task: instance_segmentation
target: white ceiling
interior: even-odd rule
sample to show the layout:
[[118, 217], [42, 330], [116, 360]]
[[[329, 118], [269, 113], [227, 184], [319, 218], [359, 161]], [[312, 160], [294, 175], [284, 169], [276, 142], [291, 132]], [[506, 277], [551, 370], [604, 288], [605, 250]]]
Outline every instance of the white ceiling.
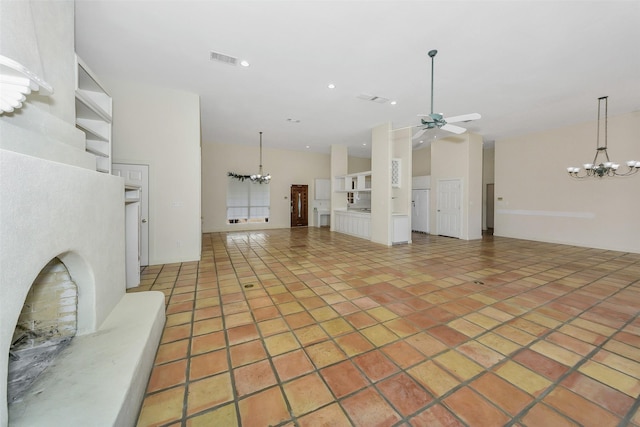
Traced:
[[[429, 113], [431, 65], [427, 52], [436, 48], [439, 52], [435, 59], [435, 111], [449, 116], [478, 112], [483, 119], [463, 125], [488, 141], [596, 119], [598, 97], [609, 95], [609, 116], [640, 110], [640, 1], [312, 1], [102, 1], [76, 0], [76, 50], [95, 73], [106, 80], [125, 79], [199, 94], [201, 98], [202, 143], [258, 144], [258, 131], [264, 131], [264, 147], [328, 152], [331, 144], [347, 144], [350, 154], [366, 156], [372, 127], [391, 120], [394, 129], [418, 124], [417, 113]], [[250, 61], [250, 67], [233, 66], [209, 60], [210, 50]], [[371, 94], [398, 101], [395, 106], [356, 99], [359, 94]]]

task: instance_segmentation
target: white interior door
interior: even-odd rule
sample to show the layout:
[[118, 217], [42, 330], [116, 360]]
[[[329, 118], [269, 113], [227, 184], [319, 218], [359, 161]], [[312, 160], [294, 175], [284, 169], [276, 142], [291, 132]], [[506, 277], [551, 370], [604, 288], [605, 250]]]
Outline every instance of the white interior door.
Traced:
[[462, 214], [461, 210], [462, 200], [462, 183], [460, 179], [444, 179], [438, 180], [437, 193], [437, 216], [436, 220], [437, 226], [437, 234], [450, 237], [461, 238], [461, 222]]
[[420, 190], [412, 190], [412, 214], [411, 219], [413, 231], [428, 233], [429, 231], [429, 190], [425, 189]]
[[125, 184], [137, 186], [141, 188], [140, 203], [140, 264], [146, 267], [149, 263], [149, 174], [149, 165], [112, 163], [112, 174], [118, 176], [125, 178]]

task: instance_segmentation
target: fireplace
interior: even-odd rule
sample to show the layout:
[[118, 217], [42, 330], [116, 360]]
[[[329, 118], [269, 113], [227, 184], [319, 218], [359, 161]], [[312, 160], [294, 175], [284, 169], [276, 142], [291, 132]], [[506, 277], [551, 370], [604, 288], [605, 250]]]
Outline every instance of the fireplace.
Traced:
[[[0, 393], [5, 402], [0, 404], [0, 426], [63, 425], [105, 425], [134, 425], [144, 392], [164, 323], [164, 294], [156, 292], [125, 293], [124, 179], [84, 168], [0, 148], [0, 315]], [[57, 329], [75, 330], [66, 347], [59, 350], [51, 365], [35, 381], [33, 386], [11, 402], [7, 400], [9, 357], [20, 335], [15, 329], [26, 329], [20, 315], [34, 288], [47, 272], [66, 277], [56, 292], [70, 295], [70, 301], [56, 303], [62, 313], [75, 312], [76, 319], [67, 324], [58, 324]], [[31, 131], [25, 133], [6, 122], [0, 122], [3, 139], [7, 135], [35, 136]], [[55, 147], [56, 141], [34, 134], [44, 143]], [[46, 328], [37, 333], [52, 337], [51, 330]], [[70, 128], [70, 141], [77, 137], [75, 128]], [[27, 332], [22, 340], [32, 339]]]
[[27, 391], [41, 373], [54, 363], [56, 355], [69, 345], [77, 331], [77, 287], [63, 263], [56, 257], [41, 270], [28, 293], [13, 334], [9, 355], [7, 400], [9, 404], [19, 399]]

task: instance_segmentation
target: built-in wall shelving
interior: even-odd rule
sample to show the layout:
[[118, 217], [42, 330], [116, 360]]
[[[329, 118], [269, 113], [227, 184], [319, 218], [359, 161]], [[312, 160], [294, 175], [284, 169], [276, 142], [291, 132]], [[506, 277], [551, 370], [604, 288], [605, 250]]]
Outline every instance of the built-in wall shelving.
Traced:
[[337, 192], [371, 191], [371, 171], [357, 173], [339, 176], [335, 178], [336, 185], [335, 186]]
[[86, 136], [86, 151], [96, 156], [96, 170], [105, 173], [111, 173], [112, 103], [111, 97], [85, 63], [76, 54], [76, 86], [75, 95], [76, 117], [76, 127], [82, 130]]

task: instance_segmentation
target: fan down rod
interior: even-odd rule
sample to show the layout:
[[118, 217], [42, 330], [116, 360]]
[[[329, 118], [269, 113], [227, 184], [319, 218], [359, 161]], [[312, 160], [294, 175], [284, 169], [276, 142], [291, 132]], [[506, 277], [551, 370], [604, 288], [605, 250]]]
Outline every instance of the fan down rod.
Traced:
[[428, 55], [432, 58], [431, 71], [431, 114], [433, 114], [434, 90], [434, 58], [436, 55], [438, 51], [436, 50], [432, 50], [428, 52]]

